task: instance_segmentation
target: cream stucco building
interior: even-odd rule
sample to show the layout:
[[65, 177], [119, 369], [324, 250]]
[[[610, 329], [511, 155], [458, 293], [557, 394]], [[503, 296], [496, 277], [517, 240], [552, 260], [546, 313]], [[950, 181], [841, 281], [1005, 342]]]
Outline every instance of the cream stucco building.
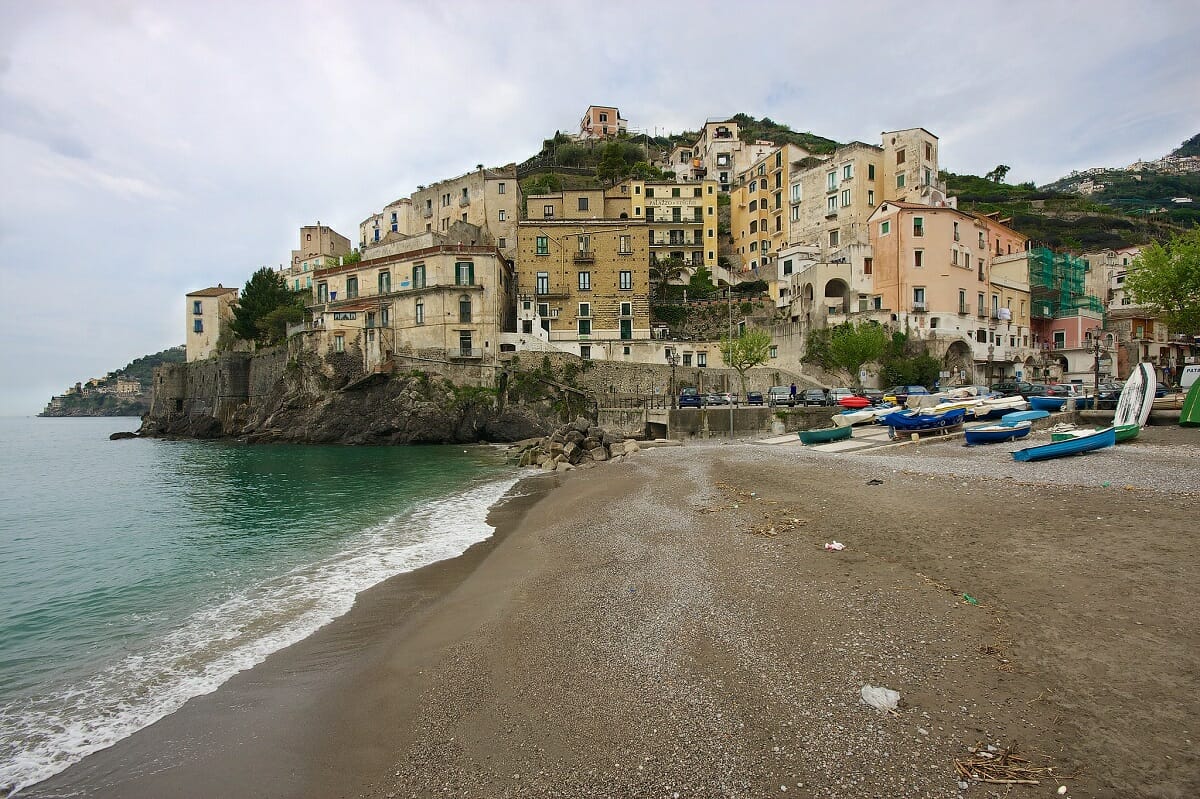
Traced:
[[207, 359], [216, 353], [218, 339], [223, 331], [233, 319], [233, 308], [237, 303], [238, 290], [234, 288], [227, 288], [219, 285], [186, 294], [186, 358], [188, 362]]
[[313, 273], [318, 269], [326, 268], [340, 264], [342, 257], [351, 253], [351, 241], [335, 231], [331, 227], [318, 224], [301, 227], [299, 234], [299, 247], [291, 252], [290, 264], [282, 271], [282, 276], [287, 286], [294, 291], [311, 290]]

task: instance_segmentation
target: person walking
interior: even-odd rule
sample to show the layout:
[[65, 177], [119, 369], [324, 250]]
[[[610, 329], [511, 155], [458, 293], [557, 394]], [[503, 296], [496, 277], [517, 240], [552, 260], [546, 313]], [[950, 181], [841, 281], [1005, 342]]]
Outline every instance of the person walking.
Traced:
[[795, 405], [796, 398], [797, 394], [797, 386], [793, 381], [790, 386], [790, 399], [793, 406]]

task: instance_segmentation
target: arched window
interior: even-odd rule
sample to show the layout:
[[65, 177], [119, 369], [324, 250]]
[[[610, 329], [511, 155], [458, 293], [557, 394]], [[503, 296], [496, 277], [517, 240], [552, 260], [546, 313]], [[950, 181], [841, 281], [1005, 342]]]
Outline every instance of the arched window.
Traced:
[[467, 295], [462, 295], [459, 300], [459, 323], [471, 323], [471, 298]]
[[757, 220], [752, 220], [750, 224], [750, 233], [757, 233], [758, 229], [758, 224]]

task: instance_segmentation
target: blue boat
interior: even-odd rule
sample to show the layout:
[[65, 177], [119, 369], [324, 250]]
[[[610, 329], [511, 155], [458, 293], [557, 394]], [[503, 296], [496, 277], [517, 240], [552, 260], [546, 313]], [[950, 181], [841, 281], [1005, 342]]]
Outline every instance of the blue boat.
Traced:
[[958, 426], [962, 423], [966, 412], [965, 408], [958, 408], [935, 414], [927, 414], [919, 413], [913, 410], [894, 412], [878, 418], [880, 423], [888, 426], [893, 437], [897, 431], [904, 432], [917, 432], [944, 429]]
[[1019, 461], [1035, 461], [1056, 458], [1103, 448], [1115, 446], [1116, 439], [1115, 427], [1108, 427], [1087, 435], [1076, 436], [1069, 439], [1039, 446], [1023, 448], [1012, 453], [1014, 460]]
[[1042, 410], [1050, 412], [1058, 412], [1062, 410], [1065, 404], [1067, 398], [1060, 396], [1030, 396], [1028, 400], [1032, 410]]
[[1026, 437], [1032, 429], [1032, 421], [1025, 421], [1010, 425], [981, 425], [965, 429], [966, 443], [970, 445], [996, 443], [1013, 440]]
[[1004, 415], [1001, 420], [1001, 425], [1011, 426], [1023, 421], [1035, 421], [1041, 419], [1046, 418], [1050, 415], [1048, 411], [1042, 410], [1031, 410], [1008, 413]]

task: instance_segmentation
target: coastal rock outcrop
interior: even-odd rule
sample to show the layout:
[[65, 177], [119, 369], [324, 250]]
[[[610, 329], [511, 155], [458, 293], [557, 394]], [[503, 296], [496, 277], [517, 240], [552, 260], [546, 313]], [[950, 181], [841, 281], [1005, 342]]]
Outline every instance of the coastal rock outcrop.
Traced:
[[510, 458], [520, 466], [538, 468], [547, 471], [569, 471], [579, 466], [616, 460], [639, 451], [640, 447], [635, 440], [623, 438], [599, 427], [581, 417], [569, 424], [560, 426], [547, 436], [518, 441], [509, 448]]

